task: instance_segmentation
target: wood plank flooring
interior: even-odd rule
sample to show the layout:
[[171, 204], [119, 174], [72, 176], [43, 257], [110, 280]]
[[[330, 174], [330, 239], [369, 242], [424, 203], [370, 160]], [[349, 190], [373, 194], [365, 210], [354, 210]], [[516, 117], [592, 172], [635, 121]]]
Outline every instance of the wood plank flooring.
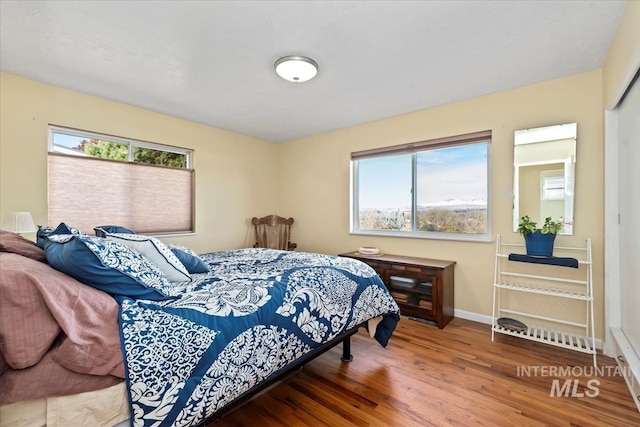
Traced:
[[[598, 356], [599, 367], [611, 366], [609, 375], [600, 376], [589, 370], [592, 365], [592, 356], [499, 334], [495, 342], [491, 341], [490, 326], [457, 318], [442, 330], [433, 325], [402, 318], [386, 349], [381, 347], [362, 330], [352, 338], [353, 362], [347, 363], [340, 362], [341, 346], [336, 347], [305, 366], [300, 372], [210, 426], [400, 426], [404, 427], [450, 426], [640, 426], [640, 416], [622, 377], [614, 372], [614, 359]], [[561, 387], [566, 380], [578, 380], [577, 394], [584, 393], [584, 397], [565, 397], [549, 396], [555, 378]], [[552, 375], [552, 367], [572, 367], [571, 375]], [[537, 376], [530, 367], [528, 377], [522, 369], [529, 366], [539, 366]], [[587, 388], [587, 381], [596, 379], [600, 384]], [[573, 377], [581, 370], [588, 375]], [[597, 397], [587, 397], [597, 391]]]

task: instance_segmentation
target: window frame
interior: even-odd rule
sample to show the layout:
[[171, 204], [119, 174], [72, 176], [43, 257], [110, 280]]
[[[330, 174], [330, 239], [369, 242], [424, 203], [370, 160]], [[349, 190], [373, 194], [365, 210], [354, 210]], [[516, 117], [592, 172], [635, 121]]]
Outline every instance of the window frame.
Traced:
[[[444, 240], [492, 242], [491, 227], [491, 159], [492, 131], [484, 131], [474, 133], [412, 143], [366, 150], [351, 153], [350, 176], [350, 229], [349, 234], [356, 235]], [[487, 208], [486, 231], [482, 233], [458, 233], [417, 230], [418, 219], [417, 214], [417, 153], [442, 148], [487, 143], [487, 159], [486, 163], [487, 173]], [[359, 203], [359, 160], [375, 157], [388, 156], [411, 153], [411, 231], [391, 230], [376, 230], [359, 228], [359, 214], [360, 210]]]
[[125, 144], [128, 146], [128, 156], [127, 160], [108, 159], [94, 156], [87, 156], [102, 160], [121, 161], [163, 167], [172, 167], [174, 166], [158, 165], [134, 161], [134, 147], [144, 148], [178, 154], [185, 155], [186, 159], [186, 163], [184, 167], [179, 169], [191, 169], [193, 150], [189, 149], [123, 137], [107, 134], [82, 130], [50, 124], [48, 127], [48, 151], [52, 153], [71, 155], [77, 155], [68, 153], [64, 150], [56, 150], [56, 146], [53, 141], [53, 133], [60, 133], [88, 139], [96, 139]]

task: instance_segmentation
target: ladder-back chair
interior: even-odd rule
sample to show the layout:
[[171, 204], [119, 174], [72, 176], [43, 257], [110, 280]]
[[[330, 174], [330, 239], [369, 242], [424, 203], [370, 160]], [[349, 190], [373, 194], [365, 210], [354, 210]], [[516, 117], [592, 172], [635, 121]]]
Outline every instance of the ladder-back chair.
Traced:
[[293, 250], [297, 247], [296, 243], [291, 242], [291, 227], [294, 222], [293, 218], [286, 218], [275, 215], [269, 215], [261, 218], [253, 217], [252, 220], [255, 230], [256, 242], [253, 247], [267, 248], [285, 250]]

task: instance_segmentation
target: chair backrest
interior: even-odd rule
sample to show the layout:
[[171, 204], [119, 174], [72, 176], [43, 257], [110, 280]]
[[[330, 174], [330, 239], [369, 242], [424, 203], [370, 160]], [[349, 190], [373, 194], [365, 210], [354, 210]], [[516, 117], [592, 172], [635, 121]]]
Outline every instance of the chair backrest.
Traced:
[[256, 217], [252, 218], [252, 224], [254, 225], [256, 237], [256, 243], [253, 247], [258, 247], [285, 250], [292, 250], [297, 245], [290, 243], [291, 235], [291, 227], [294, 222], [294, 218], [285, 218], [275, 215], [269, 215], [261, 218]]

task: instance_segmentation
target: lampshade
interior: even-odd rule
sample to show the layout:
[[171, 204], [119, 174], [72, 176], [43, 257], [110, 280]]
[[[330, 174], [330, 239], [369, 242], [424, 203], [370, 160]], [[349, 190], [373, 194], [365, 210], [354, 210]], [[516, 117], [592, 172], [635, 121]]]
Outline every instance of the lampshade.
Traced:
[[2, 225], [2, 229], [16, 233], [32, 233], [36, 231], [36, 228], [33, 221], [31, 214], [28, 212], [8, 212], [3, 218]]
[[274, 65], [277, 74], [284, 79], [293, 82], [305, 82], [315, 77], [318, 71], [318, 64], [310, 58], [302, 56], [285, 56], [277, 60]]

